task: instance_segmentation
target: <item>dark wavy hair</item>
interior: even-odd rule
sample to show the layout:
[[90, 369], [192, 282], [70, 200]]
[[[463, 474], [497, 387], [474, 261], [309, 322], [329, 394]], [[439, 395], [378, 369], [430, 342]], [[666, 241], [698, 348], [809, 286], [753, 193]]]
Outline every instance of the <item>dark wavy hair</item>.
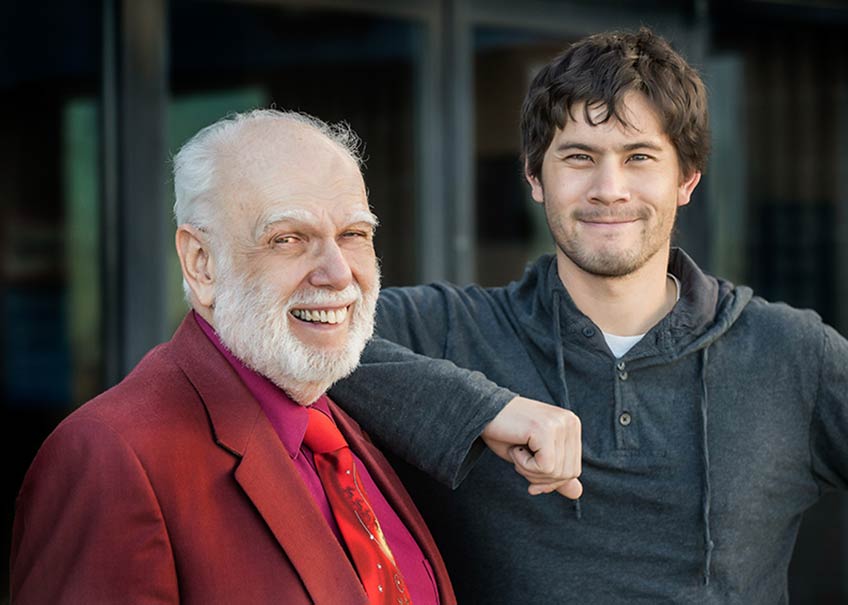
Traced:
[[[663, 129], [675, 147], [683, 174], [688, 177], [695, 171], [703, 171], [709, 154], [710, 140], [706, 89], [698, 73], [661, 37], [645, 27], [636, 33], [612, 32], [593, 35], [572, 45], [540, 70], [533, 80], [523, 104], [521, 116], [522, 152], [529, 175], [540, 177], [543, 159], [557, 128], [563, 128], [567, 119], [574, 119], [571, 108], [583, 102], [584, 121], [592, 125], [604, 123], [613, 118], [628, 127], [622, 100], [631, 90], [643, 93], [656, 111]], [[593, 121], [589, 109], [605, 108]]]

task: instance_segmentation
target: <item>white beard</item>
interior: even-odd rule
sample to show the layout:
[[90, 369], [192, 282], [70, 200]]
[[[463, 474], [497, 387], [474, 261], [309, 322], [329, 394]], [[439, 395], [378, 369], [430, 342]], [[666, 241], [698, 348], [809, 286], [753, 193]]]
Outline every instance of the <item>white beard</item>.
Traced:
[[[214, 326], [224, 345], [247, 366], [270, 380], [301, 405], [309, 405], [324, 393], [332, 384], [350, 374], [357, 367], [363, 349], [373, 333], [375, 309], [379, 290], [379, 284], [364, 294], [357, 284], [351, 284], [342, 291], [315, 289], [295, 291], [289, 299], [280, 302], [272, 284], [259, 281], [251, 282], [225, 267], [220, 267], [219, 282], [213, 313]], [[291, 332], [288, 321], [298, 321], [289, 317], [291, 309], [304, 306], [337, 306], [355, 299], [351, 309], [348, 338], [341, 349], [317, 349], [306, 345]]]

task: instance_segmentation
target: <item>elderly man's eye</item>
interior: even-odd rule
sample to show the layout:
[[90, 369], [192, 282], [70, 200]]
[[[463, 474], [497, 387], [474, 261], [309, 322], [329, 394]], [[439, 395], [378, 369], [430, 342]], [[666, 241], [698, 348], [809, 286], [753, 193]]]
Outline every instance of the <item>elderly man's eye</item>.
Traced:
[[295, 243], [300, 240], [297, 236], [293, 235], [282, 235], [274, 237], [273, 242], [275, 244], [291, 244]]
[[357, 230], [349, 230], [342, 233], [342, 238], [349, 240], [369, 240], [373, 233], [369, 231], [356, 229]]

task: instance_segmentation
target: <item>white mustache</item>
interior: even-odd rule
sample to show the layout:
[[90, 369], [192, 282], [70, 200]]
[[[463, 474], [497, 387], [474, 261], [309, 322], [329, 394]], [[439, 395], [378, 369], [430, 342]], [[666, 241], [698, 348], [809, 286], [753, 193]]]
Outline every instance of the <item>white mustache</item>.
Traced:
[[303, 305], [344, 306], [352, 303], [361, 301], [362, 297], [362, 292], [358, 285], [353, 284], [349, 284], [343, 291], [335, 291], [318, 289], [312, 290], [300, 290], [293, 293], [286, 303], [286, 309], [287, 311], [296, 306]]

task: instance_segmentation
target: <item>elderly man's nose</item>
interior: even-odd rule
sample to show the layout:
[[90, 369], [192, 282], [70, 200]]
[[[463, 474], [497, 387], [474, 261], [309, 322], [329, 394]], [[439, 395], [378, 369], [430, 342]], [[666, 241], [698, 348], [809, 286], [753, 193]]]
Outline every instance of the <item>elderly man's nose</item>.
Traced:
[[316, 264], [309, 277], [310, 284], [316, 287], [329, 287], [340, 290], [348, 286], [352, 281], [352, 272], [346, 258], [337, 244], [333, 242], [322, 246], [316, 257]]

